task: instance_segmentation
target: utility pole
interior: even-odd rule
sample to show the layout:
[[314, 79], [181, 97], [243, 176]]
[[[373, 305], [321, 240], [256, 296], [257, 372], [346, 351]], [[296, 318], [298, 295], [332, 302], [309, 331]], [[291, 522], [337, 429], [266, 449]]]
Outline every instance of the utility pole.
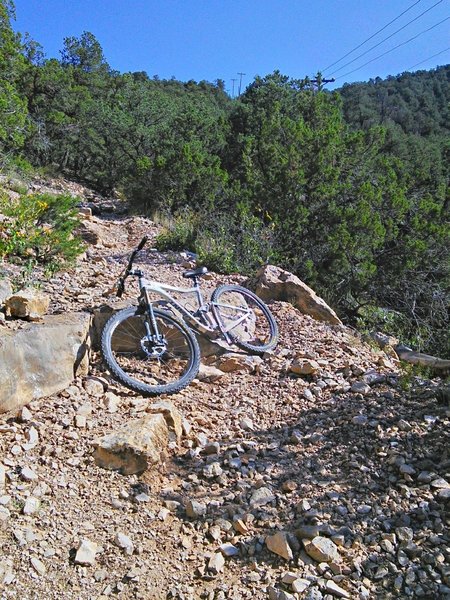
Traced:
[[[326, 79], [321, 77], [320, 72], [315, 79], [311, 79], [312, 86], [316, 85], [317, 87], [317, 91], [321, 91], [322, 90], [324, 85], [328, 83], [333, 83], [335, 80], [335, 78]], [[313, 89], [314, 91], [314, 86]]]
[[238, 80], [235, 78], [233, 78], [231, 79], [232, 83], [232, 98], [234, 98], [235, 92], [235, 82]]
[[240, 77], [239, 84], [239, 90], [238, 94], [239, 96], [241, 95], [241, 91], [242, 77], [246, 75], [245, 73], [239, 73], [241, 72], [237, 73]]

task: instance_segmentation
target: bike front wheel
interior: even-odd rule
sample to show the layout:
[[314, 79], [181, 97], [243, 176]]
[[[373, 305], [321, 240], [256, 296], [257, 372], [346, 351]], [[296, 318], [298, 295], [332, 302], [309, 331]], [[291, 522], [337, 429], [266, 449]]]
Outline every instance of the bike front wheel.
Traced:
[[111, 317], [105, 326], [102, 333], [101, 348], [104, 359], [111, 373], [126, 386], [142, 394], [151, 396], [176, 393], [188, 385], [198, 373], [200, 361], [200, 350], [195, 336], [187, 326], [172, 315], [164, 311], [153, 309], [159, 338], [156, 342], [149, 315], [138, 308], [132, 307], [120, 311]]
[[275, 319], [266, 304], [251, 291], [238, 285], [224, 285], [217, 288], [212, 295], [212, 310], [223, 332], [229, 336], [238, 347], [255, 354], [262, 354], [273, 349], [278, 341], [278, 329]]

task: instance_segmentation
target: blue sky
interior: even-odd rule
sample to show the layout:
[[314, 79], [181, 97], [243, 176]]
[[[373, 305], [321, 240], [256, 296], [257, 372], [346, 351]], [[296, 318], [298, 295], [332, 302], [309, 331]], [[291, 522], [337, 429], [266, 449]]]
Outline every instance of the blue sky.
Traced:
[[[344, 55], [410, 7], [408, 12], [332, 69], [325, 70], [325, 75], [331, 75], [333, 70], [352, 60], [434, 5], [437, 0], [137, 0], [15, 0], [16, 17], [14, 28], [22, 33], [27, 32], [43, 46], [47, 57], [58, 57], [66, 36], [80, 36], [85, 30], [93, 33], [101, 44], [106, 59], [112, 68], [121, 72], [142, 71], [165, 78], [174, 77], [182, 81], [223, 79], [229, 92], [237, 92], [242, 73], [242, 89], [252, 81], [255, 75], [267, 75], [276, 69], [291, 77], [313, 76]], [[367, 54], [336, 73], [337, 81], [331, 88], [353, 81], [364, 81], [377, 76], [396, 75], [425, 60], [412, 70], [431, 68], [450, 62], [450, 19], [394, 51], [356, 71], [347, 75], [353, 69], [438, 23], [450, 15], [450, 0], [441, 0], [436, 6], [403, 30]], [[446, 49], [440, 56], [424, 60]]]

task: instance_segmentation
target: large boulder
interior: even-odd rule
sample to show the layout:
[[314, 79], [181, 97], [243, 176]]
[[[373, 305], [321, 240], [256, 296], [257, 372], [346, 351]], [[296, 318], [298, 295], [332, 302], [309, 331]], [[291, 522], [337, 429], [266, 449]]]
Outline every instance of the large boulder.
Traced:
[[257, 295], [264, 301], [271, 301], [276, 300], [289, 302], [303, 313], [308, 315], [317, 320], [327, 322], [331, 324], [341, 324], [340, 320], [334, 311], [327, 305], [325, 301], [321, 298], [295, 275], [278, 267], [270, 265], [266, 265], [257, 272], [256, 276], [247, 282], [248, 287], [254, 290]]
[[0, 413], [15, 410], [31, 401], [57, 393], [69, 386], [75, 376], [87, 373], [89, 344], [90, 314], [85, 313], [68, 313], [61, 315], [50, 315], [45, 317], [41, 323], [27, 323], [23, 328], [16, 330], [0, 329]]

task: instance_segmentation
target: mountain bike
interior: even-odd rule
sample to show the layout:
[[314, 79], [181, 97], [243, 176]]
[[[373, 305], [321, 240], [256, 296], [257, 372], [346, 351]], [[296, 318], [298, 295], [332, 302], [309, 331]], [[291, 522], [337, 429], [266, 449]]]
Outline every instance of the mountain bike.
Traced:
[[[136, 256], [144, 247], [148, 238], [144, 237], [130, 256], [127, 266], [118, 279], [115, 289], [117, 297], [123, 296], [126, 279], [130, 276], [138, 278], [139, 290], [138, 305], [118, 311], [107, 322], [102, 332], [101, 351], [107, 366], [112, 375], [129, 388], [144, 395], [152, 396], [176, 393], [188, 385], [197, 375], [200, 365], [200, 348], [193, 330], [214, 339], [219, 338], [250, 353], [262, 355], [275, 347], [278, 340], [278, 328], [274, 318], [267, 305], [251, 291], [239, 285], [221, 285], [213, 291], [210, 301], [205, 302], [200, 287], [200, 278], [208, 273], [206, 266], [184, 272], [183, 277], [192, 281], [192, 287], [178, 287], [145, 278], [144, 271], [133, 266]], [[177, 296], [192, 300], [188, 304]], [[157, 301], [150, 299], [156, 296]]]

